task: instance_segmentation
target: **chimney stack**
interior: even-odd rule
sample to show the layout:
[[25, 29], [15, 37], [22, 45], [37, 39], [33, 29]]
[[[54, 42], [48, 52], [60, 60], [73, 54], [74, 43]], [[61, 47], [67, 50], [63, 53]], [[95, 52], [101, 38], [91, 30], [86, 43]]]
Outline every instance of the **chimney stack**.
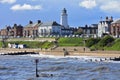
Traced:
[[38, 20], [38, 24], [41, 23], [41, 20]]
[[113, 17], [111, 15], [110, 21], [113, 22]]
[[33, 24], [33, 23], [30, 19], [29, 24]]
[[18, 24], [14, 24], [14, 27], [18, 26], [16, 25]]
[[108, 15], [106, 18], [106, 21], [108, 21]]

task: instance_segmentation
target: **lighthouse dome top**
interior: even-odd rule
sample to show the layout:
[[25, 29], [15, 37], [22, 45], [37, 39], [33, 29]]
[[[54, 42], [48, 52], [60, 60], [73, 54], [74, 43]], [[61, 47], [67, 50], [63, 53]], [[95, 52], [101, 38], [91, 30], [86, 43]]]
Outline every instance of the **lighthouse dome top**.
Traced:
[[67, 12], [65, 8], [61, 11], [64, 13], [66, 13]]

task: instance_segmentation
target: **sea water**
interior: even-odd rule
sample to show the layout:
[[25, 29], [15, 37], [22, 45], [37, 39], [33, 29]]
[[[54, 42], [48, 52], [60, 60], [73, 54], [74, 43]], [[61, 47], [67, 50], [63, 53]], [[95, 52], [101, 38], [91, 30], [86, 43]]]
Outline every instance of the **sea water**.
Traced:
[[[60, 56], [56, 56], [38, 55], [14, 55], [16, 56], [4, 55], [6, 56], [1, 55], [0, 58], [0, 80], [119, 80], [120, 78], [120, 62], [110, 61], [99, 61], [99, 59], [100, 58], [91, 57], [80, 56], [82, 57], [75, 56], [67, 57]], [[38, 71], [39, 77], [36, 77], [36, 70], [35, 59], [37, 59], [39, 60], [38, 65]], [[94, 61], [95, 59], [98, 60], [98, 61]], [[91, 58], [93, 61], [90, 60]]]

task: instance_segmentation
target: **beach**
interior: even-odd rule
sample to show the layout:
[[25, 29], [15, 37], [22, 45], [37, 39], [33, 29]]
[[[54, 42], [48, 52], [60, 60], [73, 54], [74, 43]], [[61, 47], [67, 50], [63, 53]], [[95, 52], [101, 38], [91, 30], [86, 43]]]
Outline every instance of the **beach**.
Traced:
[[39, 49], [41, 48], [35, 49], [28, 49], [30, 48], [20, 49], [6, 48], [2, 48], [0, 49], [0, 53], [9, 53], [22, 52], [26, 52], [24, 51], [29, 52], [35, 52], [41, 54], [48, 55], [63, 56], [64, 56], [64, 53], [63, 48], [67, 50], [66, 51], [70, 54], [66, 56], [86, 56], [101, 57], [106, 57], [110, 58], [111, 56], [111, 58], [120, 57], [120, 51], [99, 51], [101, 50], [97, 51], [90, 51], [87, 47], [85, 51], [84, 52], [83, 47], [60, 47], [58, 48], [53, 50], [49, 49]]

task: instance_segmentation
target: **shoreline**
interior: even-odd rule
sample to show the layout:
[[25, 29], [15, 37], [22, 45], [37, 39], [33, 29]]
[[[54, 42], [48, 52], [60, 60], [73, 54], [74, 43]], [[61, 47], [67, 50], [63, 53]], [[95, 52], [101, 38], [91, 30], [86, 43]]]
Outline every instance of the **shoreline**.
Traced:
[[[100, 57], [113, 58], [117, 57], [115, 58], [120, 57], [120, 51], [78, 51], [68, 50], [69, 55], [66, 56], [85, 56]], [[26, 52], [24, 51], [29, 52], [36, 52], [40, 54], [47, 55], [62, 56], [64, 56], [64, 54], [63, 50], [51, 50], [47, 49], [49, 50], [43, 50], [45, 49], [42, 50], [38, 48], [39, 49], [20, 49], [6, 48], [2, 49], [4, 48], [0, 48], [0, 53], [8, 53], [12, 52], [10, 53], [19, 52]]]

